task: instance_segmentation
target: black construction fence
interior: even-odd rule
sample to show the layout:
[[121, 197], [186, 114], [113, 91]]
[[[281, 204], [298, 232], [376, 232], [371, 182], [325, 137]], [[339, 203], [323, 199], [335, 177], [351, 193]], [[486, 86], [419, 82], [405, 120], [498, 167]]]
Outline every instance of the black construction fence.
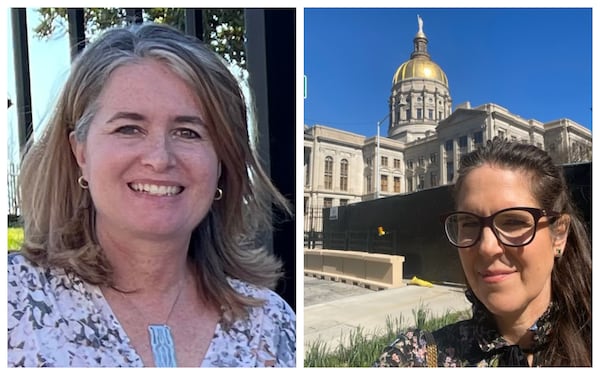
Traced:
[[[323, 229], [322, 240], [324, 249], [363, 251], [368, 252], [405, 256], [403, 275], [405, 279], [415, 276], [435, 283], [455, 283], [464, 284], [464, 277], [456, 248], [448, 244], [439, 218], [440, 214], [453, 210], [452, 185], [445, 185], [408, 194], [394, 196], [337, 207], [323, 209]], [[581, 216], [586, 223], [591, 240], [591, 163], [564, 165], [565, 176], [573, 198]]]

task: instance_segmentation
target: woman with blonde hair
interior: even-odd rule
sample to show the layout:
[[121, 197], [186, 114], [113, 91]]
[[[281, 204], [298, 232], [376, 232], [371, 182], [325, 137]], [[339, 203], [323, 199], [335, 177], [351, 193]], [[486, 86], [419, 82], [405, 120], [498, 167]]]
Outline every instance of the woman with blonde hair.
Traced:
[[8, 278], [8, 366], [196, 367], [201, 366], [295, 366], [295, 314], [287, 303], [268, 288], [273, 288], [281, 274], [281, 264], [274, 256], [256, 244], [261, 234], [271, 230], [272, 204], [289, 214], [288, 203], [271, 183], [259, 164], [249, 142], [247, 108], [240, 87], [219, 56], [210, 51], [203, 43], [168, 26], [149, 24], [127, 29], [109, 29], [83, 51], [74, 64], [43, 137], [26, 153], [20, 178], [25, 239], [22, 251], [9, 257]]

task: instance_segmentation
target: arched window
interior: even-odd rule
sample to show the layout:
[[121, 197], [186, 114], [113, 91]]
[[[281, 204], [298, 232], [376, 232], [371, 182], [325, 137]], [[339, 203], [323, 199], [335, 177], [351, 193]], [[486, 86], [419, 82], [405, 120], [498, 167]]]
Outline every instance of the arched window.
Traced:
[[333, 159], [330, 155], [325, 158], [324, 179], [324, 188], [327, 189], [332, 189], [333, 167]]
[[348, 162], [346, 159], [342, 159], [340, 163], [340, 190], [345, 191], [349, 190], [348, 189]]

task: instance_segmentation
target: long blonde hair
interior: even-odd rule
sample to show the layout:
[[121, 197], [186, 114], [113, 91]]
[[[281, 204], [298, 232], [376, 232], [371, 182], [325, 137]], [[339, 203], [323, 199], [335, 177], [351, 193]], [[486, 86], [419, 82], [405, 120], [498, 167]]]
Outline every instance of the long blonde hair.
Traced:
[[73, 130], [79, 142], [85, 142], [91, 121], [97, 110], [97, 101], [110, 74], [118, 67], [144, 59], [155, 59], [165, 64], [194, 90], [206, 113], [209, 132], [222, 167], [219, 186], [224, 192], [222, 199], [214, 202], [207, 216], [200, 222], [191, 235], [188, 257], [195, 265], [199, 277], [198, 284], [209, 301], [226, 310], [225, 318], [244, 317], [246, 306], [259, 305], [261, 301], [236, 294], [227, 281], [227, 277], [239, 279], [261, 286], [273, 288], [281, 274], [281, 264], [272, 254], [256, 243], [262, 234], [272, 230], [272, 205], [280, 208], [280, 212], [291, 214], [290, 205], [271, 183], [250, 145], [246, 102], [238, 82], [228, 70], [223, 60], [198, 40], [166, 25], [147, 24], [129, 29], [120, 28], [108, 30], [84, 50], [74, 63], [42, 138], [27, 152], [23, 161], [20, 181], [25, 237], [23, 252], [30, 260], [40, 265], [63, 268], [96, 285], [112, 285], [112, 270], [95, 236], [95, 208], [89, 193], [78, 186], [79, 168], [69, 146], [68, 136]]

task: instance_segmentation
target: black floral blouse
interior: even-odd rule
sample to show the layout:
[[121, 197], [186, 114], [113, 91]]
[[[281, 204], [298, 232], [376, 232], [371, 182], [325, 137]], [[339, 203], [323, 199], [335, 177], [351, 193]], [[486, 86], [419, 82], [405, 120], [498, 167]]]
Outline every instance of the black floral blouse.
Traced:
[[[467, 298], [473, 303], [472, 314], [473, 318], [449, 325], [431, 333], [417, 329], [410, 330], [401, 334], [386, 348], [374, 365], [378, 367], [492, 367], [515, 366], [529, 366], [526, 359], [526, 354], [533, 353], [533, 367], [545, 365], [540, 352], [547, 345], [549, 336], [552, 330], [551, 317], [555, 314], [556, 308], [552, 302], [548, 308], [530, 329], [535, 332], [533, 340], [533, 346], [525, 352], [517, 345], [509, 344], [498, 332], [492, 315], [475, 297], [471, 291], [466, 291]], [[433, 345], [437, 345], [437, 362], [431, 358]], [[428, 363], [428, 349], [429, 359], [432, 363]]]

